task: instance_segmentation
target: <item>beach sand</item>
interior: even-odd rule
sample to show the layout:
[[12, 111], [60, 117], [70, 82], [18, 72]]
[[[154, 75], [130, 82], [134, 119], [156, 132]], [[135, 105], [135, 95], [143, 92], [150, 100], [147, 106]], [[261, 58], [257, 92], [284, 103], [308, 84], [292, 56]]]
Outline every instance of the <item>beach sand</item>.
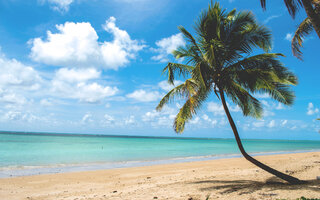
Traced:
[[0, 179], [0, 200], [13, 200], [17, 199], [36, 200], [44, 199], [57, 200], [61, 199], [68, 200], [98, 199], [109, 200], [129, 200], [168, 199], [172, 200], [179, 199], [187, 200], [206, 199], [207, 195], [210, 195], [210, 200], [219, 199], [237, 200], [246, 199], [250, 200], [271, 199], [295, 199], [302, 196], [309, 198], [320, 198], [320, 180], [316, 180], [316, 176], [320, 176], [320, 152], [312, 152], [308, 153], [286, 154], [279, 155], [259, 156], [255, 158], [277, 169], [304, 180], [308, 180], [306, 184], [298, 185], [290, 185], [276, 178], [251, 164], [243, 158], [236, 158], [194, 162], [152, 166], [81, 172], [40, 175]]

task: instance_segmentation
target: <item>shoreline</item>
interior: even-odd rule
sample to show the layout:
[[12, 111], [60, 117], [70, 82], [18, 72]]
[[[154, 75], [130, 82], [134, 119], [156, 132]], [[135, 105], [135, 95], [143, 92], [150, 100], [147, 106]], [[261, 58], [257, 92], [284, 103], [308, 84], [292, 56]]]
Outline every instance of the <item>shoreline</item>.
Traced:
[[303, 196], [307, 198], [320, 198], [320, 180], [316, 180], [316, 176], [320, 176], [320, 152], [309, 152], [307, 153], [283, 154], [263, 156], [255, 156], [258, 160], [276, 169], [308, 182], [301, 185], [291, 185], [284, 182], [256, 167], [243, 158], [234, 158], [159, 165], [101, 170], [27, 176], [0, 179], [0, 199], [8, 199], [12, 200], [19, 199], [46, 200], [66, 199], [70, 200], [91, 199], [115, 200], [122, 199], [169, 199], [178, 200], [195, 199], [203, 200], [209, 194], [211, 199], [248, 199], [255, 200], [266, 199], [270, 200], [277, 199], [295, 199]]
[[[223, 154], [219, 155], [198, 156], [188, 157], [181, 157], [169, 159], [156, 160], [134, 161], [113, 162], [99, 163], [92, 163], [70, 164], [60, 164], [45, 166], [22, 166], [4, 167], [0, 168], [0, 179], [6, 178], [38, 175], [55, 174], [64, 173], [81, 172], [101, 170], [107, 170], [128, 168], [141, 167], [172, 164], [185, 163], [204, 161], [220, 160], [227, 159], [238, 158], [242, 158], [242, 154]], [[314, 153], [319, 152], [320, 154], [320, 149], [315, 149], [313, 150], [305, 150], [287, 151], [265, 152], [251, 153], [253, 154], [249, 154], [254, 157], [259, 156], [286, 155], [292, 154], [307, 153]]]

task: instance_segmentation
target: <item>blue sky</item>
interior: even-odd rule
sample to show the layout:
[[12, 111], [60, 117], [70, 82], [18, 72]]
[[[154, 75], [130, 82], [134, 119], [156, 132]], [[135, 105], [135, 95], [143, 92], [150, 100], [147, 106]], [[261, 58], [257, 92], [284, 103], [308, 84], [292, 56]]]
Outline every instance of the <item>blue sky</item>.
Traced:
[[[175, 61], [171, 54], [172, 50], [181, 45], [185, 45], [185, 41], [177, 29], [177, 25], [182, 25], [193, 34], [193, 25], [200, 12], [208, 6], [209, 0], [161, 0], [41, 0], [0, 0], [0, 69], [0, 130], [11, 131], [28, 131], [47, 132], [163, 136], [176, 136], [172, 128], [173, 119], [182, 102], [175, 102], [169, 105], [161, 112], [156, 112], [155, 108], [159, 100], [170, 88], [161, 72], [168, 61]], [[264, 118], [259, 120], [248, 117], [243, 117], [238, 107], [228, 102], [242, 138], [291, 139], [320, 139], [320, 122], [314, 119], [320, 117], [320, 105], [319, 76], [320, 68], [318, 55], [320, 43], [315, 33], [311, 34], [305, 41], [303, 50], [304, 58], [303, 62], [292, 56], [290, 42], [290, 38], [301, 20], [305, 17], [304, 12], [299, 12], [295, 20], [290, 17], [283, 3], [268, 1], [266, 12], [261, 9], [259, 1], [229, 0], [221, 0], [221, 6], [226, 9], [251, 10], [256, 16], [258, 21], [271, 29], [273, 34], [273, 52], [282, 53], [287, 56], [280, 60], [299, 77], [299, 85], [293, 88], [297, 97], [294, 105], [290, 107], [283, 106], [263, 95], [258, 96], [264, 106]], [[182, 136], [189, 137], [209, 137], [232, 138], [233, 135], [218, 99], [212, 96], [193, 120], [187, 126]]]

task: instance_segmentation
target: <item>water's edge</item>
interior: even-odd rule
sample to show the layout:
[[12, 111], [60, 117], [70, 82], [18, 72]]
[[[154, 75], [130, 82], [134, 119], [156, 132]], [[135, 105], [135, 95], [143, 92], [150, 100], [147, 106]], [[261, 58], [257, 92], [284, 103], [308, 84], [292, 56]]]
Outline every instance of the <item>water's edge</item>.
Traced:
[[[70, 164], [64, 165], [40, 166], [30, 166], [16, 167], [18, 166], [0, 168], [0, 178], [4, 178], [24, 176], [28, 176], [44, 174], [52, 174], [72, 172], [93, 171], [98, 170], [102, 170], [122, 168], [126, 168], [148, 166], [167, 164], [182, 163], [200, 161], [204, 161], [221, 159], [236, 158], [242, 157], [242, 154], [225, 154], [223, 155], [213, 155], [209, 156], [189, 157], [177, 158], [162, 160], [138, 161], [115, 162], [101, 163]], [[260, 152], [250, 154], [253, 156], [276, 155], [281, 154], [292, 154], [299, 153], [316, 152], [320, 152], [320, 149], [316, 149], [312, 150], [305, 150], [289, 151], [267, 152]]]

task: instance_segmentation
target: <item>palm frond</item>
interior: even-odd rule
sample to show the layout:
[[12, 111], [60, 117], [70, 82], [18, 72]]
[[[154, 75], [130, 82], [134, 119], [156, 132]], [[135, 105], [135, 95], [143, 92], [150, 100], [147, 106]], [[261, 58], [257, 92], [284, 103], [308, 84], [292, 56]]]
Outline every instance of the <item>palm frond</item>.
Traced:
[[185, 103], [179, 111], [174, 121], [174, 125], [173, 126], [176, 133], [182, 133], [184, 130], [186, 122], [187, 122], [195, 115], [202, 105], [204, 101], [208, 98], [210, 92], [210, 88], [208, 89], [199, 88], [201, 89], [197, 91], [197, 93], [191, 96], [187, 99]]
[[171, 101], [175, 101], [175, 97], [187, 98], [195, 94], [199, 87], [195, 80], [191, 79], [187, 79], [184, 83], [177, 86], [167, 93], [161, 100], [156, 108], [157, 111], [161, 111], [162, 107]]
[[311, 22], [310, 18], [307, 17], [299, 26], [296, 31], [293, 37], [291, 45], [292, 47], [292, 51], [294, 56], [301, 60], [302, 60], [302, 53], [300, 49], [302, 46], [303, 41], [306, 36], [310, 34], [313, 29], [313, 26]]
[[296, 13], [301, 6], [302, 8], [302, 4], [303, 5], [301, 0], [284, 0], [284, 1], [289, 13], [292, 17], [293, 18], [295, 18]]
[[187, 65], [176, 63], [168, 63], [166, 67], [163, 69], [163, 73], [166, 73], [168, 78], [168, 82], [172, 85], [175, 79], [175, 75], [186, 77], [189, 75], [194, 67]]
[[[296, 13], [301, 6], [302, 8], [302, 1], [300, 0], [284, 0], [286, 6], [290, 15], [294, 18], [295, 18]], [[266, 9], [266, 0], [260, 0], [261, 6], [265, 11]]]
[[230, 81], [227, 85], [224, 85], [223, 89], [227, 95], [234, 103], [240, 107], [242, 111], [244, 116], [251, 116], [257, 118], [261, 118], [263, 110], [260, 102], [255, 98], [246, 90], [234, 81]]
[[294, 102], [295, 97], [294, 93], [289, 86], [284, 84], [278, 83], [268, 84], [269, 87], [260, 87], [262, 88], [258, 91], [261, 93], [266, 93], [268, 94], [275, 100], [286, 105], [292, 105]]
[[194, 37], [182, 26], [178, 26], [178, 28], [180, 31], [184, 36], [193, 46], [194, 50], [193, 52], [194, 52], [199, 55], [196, 56], [200, 57], [198, 56], [203, 56], [203, 54]]
[[260, 54], [246, 58], [225, 68], [223, 73], [229, 74], [235, 77], [241, 78], [245, 81], [249, 82], [253, 82], [257, 79], [266, 79], [267, 75], [269, 78], [268, 82], [278, 82], [284, 84], [293, 85], [297, 85], [297, 77], [291, 72], [286, 68], [283, 65], [278, 59], [283, 54], [275, 53], [263, 53], [265, 54]]

